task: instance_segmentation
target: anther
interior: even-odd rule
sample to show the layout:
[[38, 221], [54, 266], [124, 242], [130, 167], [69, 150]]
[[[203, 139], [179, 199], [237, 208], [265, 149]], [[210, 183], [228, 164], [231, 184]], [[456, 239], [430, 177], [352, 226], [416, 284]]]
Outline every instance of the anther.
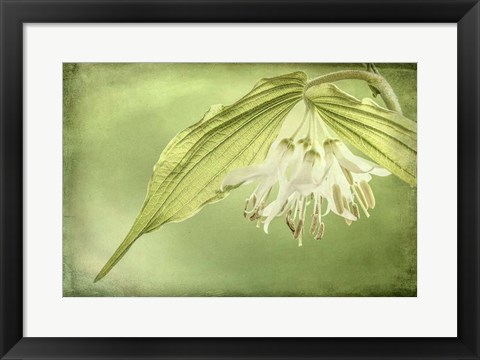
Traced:
[[286, 223], [290, 230], [291, 230], [292, 234], [294, 234], [295, 230], [295, 225], [293, 221], [287, 213], [286, 219]]
[[254, 212], [249, 218], [250, 221], [254, 221], [259, 219], [261, 217], [258, 210]]
[[364, 180], [363, 179], [360, 183], [360, 186], [363, 191], [364, 194], [367, 202], [370, 208], [374, 208], [376, 203], [375, 200], [375, 198], [372, 190], [368, 183]]
[[341, 214], [343, 213], [344, 209], [343, 203], [341, 190], [339, 185], [338, 184], [334, 184], [332, 188], [333, 192], [333, 197], [336, 208], [338, 213]]
[[[301, 239], [303, 232], [304, 223], [303, 219], [300, 219], [298, 224], [295, 230], [294, 235], [294, 239], [298, 239], [300, 238], [299, 242], [301, 243]], [[299, 246], [301, 246], [300, 244]]]
[[[343, 202], [344, 208], [346, 208], [350, 213], [350, 208], [347, 200], [345, 196], [343, 196]], [[350, 226], [352, 224], [352, 220], [345, 218], [345, 221], [348, 226]]]
[[319, 199], [314, 198], [314, 210], [313, 214], [318, 215], [320, 212], [321, 203], [322, 199], [320, 196]]
[[318, 222], [318, 218], [319, 220], [318, 214], [313, 214], [312, 217], [312, 221], [310, 229], [310, 233], [313, 235], [315, 232], [317, 228]]
[[[366, 204], [366, 201], [362, 191], [358, 185], [352, 185], [351, 188], [356, 197], [359, 201], [358, 201], [366, 217], [369, 218], [368, 208], [368, 204]], [[363, 202], [362, 199], [362, 195], [363, 197]]]
[[264, 207], [265, 203], [261, 203], [254, 211], [252, 215], [251, 215], [249, 219], [252, 221], [259, 220], [257, 219], [261, 218], [261, 214], [260, 214]]
[[288, 203], [288, 200], [286, 200], [284, 204], [283, 204], [281, 209], [280, 212], [281, 214], [284, 210], [285, 212], [285, 209]]
[[355, 203], [353, 203], [352, 206], [352, 212], [354, 216], [358, 219], [360, 218], [360, 214], [359, 212], [358, 205]]
[[352, 185], [353, 183], [353, 177], [351, 172], [347, 169], [342, 166], [341, 167], [342, 171], [349, 184]]
[[324, 235], [325, 229], [325, 224], [322, 222], [319, 227], [318, 231], [315, 237], [315, 240], [321, 240]]

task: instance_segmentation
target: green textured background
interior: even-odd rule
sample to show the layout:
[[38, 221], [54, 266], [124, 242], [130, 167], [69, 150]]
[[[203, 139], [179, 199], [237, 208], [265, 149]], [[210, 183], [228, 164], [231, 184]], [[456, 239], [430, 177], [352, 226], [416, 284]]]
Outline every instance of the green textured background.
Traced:
[[[371, 184], [377, 199], [377, 205], [369, 219], [363, 218], [349, 227], [337, 216], [330, 215], [325, 218], [326, 230], [324, 239], [318, 242], [305, 235], [303, 247], [298, 247], [281, 218], [271, 223], [269, 236], [242, 217], [244, 199], [254, 190], [254, 185], [241, 187], [221, 202], [207, 206], [198, 214], [182, 223], [168, 224], [155, 232], [143, 235], [108, 276], [94, 285], [93, 279], [126, 235], [142, 204], [152, 169], [164, 147], [178, 132], [199, 120], [213, 103], [231, 104], [249, 91], [258, 79], [300, 70], [312, 77], [339, 70], [364, 68], [357, 64], [90, 64], [64, 64], [64, 211], [63, 228], [64, 296], [416, 296], [416, 190], [392, 175], [386, 178], [374, 178]], [[416, 64], [376, 64], [396, 92], [406, 116], [416, 121]], [[344, 81], [337, 83], [341, 88], [361, 98], [372, 95], [366, 84], [359, 81]]]

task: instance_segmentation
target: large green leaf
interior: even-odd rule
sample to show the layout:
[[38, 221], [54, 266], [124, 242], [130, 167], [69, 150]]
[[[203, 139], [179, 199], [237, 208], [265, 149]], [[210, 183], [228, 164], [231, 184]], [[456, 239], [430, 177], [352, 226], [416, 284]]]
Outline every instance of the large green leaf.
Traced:
[[271, 144], [277, 136], [284, 118], [296, 103], [301, 100], [307, 76], [302, 71], [277, 77], [259, 80], [252, 91], [231, 106], [213, 106], [205, 115], [201, 121], [178, 134], [167, 146], [160, 156], [149, 184], [146, 198], [143, 206], [130, 231], [124, 240], [94, 280], [99, 280], [107, 274], [142, 234], [150, 232], [169, 222], [179, 222], [195, 214], [205, 205], [223, 199], [229, 193], [220, 191], [221, 182], [228, 172], [236, 168], [246, 166], [264, 159]]
[[386, 109], [378, 105], [368, 98], [362, 101], [344, 92], [332, 83], [327, 83], [310, 87], [306, 92], [305, 97], [313, 103], [321, 117], [331, 129], [335, 131], [338, 136], [369, 156], [375, 161], [389, 170], [403, 180], [411, 185], [416, 186], [416, 159], [417, 153], [416, 148], [417, 140], [416, 123], [397, 112]]

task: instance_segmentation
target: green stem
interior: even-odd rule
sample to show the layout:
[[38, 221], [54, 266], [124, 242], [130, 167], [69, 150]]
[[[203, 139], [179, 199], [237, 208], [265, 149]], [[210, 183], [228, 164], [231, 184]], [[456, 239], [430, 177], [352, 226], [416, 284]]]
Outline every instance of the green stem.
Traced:
[[311, 87], [325, 83], [329, 83], [341, 80], [348, 80], [352, 79], [359, 80], [363, 80], [378, 90], [388, 109], [402, 114], [402, 112], [398, 99], [391, 86], [383, 76], [372, 72], [359, 70], [346, 70], [344, 71], [339, 71], [320, 76], [309, 81], [305, 86], [304, 93]]

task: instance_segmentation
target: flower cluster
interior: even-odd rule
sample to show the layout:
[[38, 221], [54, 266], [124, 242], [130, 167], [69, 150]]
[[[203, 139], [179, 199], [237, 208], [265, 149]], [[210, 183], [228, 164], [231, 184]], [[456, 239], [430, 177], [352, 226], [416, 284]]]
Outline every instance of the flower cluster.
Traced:
[[[264, 230], [267, 234], [269, 225], [274, 218], [284, 215], [286, 224], [301, 247], [306, 225], [307, 209], [312, 205], [311, 223], [309, 231], [317, 241], [325, 234], [325, 225], [321, 218], [331, 211], [344, 219], [349, 226], [360, 218], [361, 214], [369, 218], [369, 209], [375, 208], [375, 198], [369, 183], [371, 175], [386, 176], [391, 173], [376, 164], [353, 154], [344, 143], [332, 135], [317, 112], [307, 108], [303, 121], [290, 137], [277, 140], [273, 143], [263, 164], [237, 169], [228, 174], [222, 184], [222, 190], [227, 187], [248, 184], [254, 182], [258, 184], [251, 196], [245, 201], [244, 216], [250, 220], [256, 221], [258, 228], [262, 223]], [[307, 130], [305, 136], [298, 136], [303, 133], [306, 126]], [[275, 199], [271, 200], [273, 193], [277, 193]]]

